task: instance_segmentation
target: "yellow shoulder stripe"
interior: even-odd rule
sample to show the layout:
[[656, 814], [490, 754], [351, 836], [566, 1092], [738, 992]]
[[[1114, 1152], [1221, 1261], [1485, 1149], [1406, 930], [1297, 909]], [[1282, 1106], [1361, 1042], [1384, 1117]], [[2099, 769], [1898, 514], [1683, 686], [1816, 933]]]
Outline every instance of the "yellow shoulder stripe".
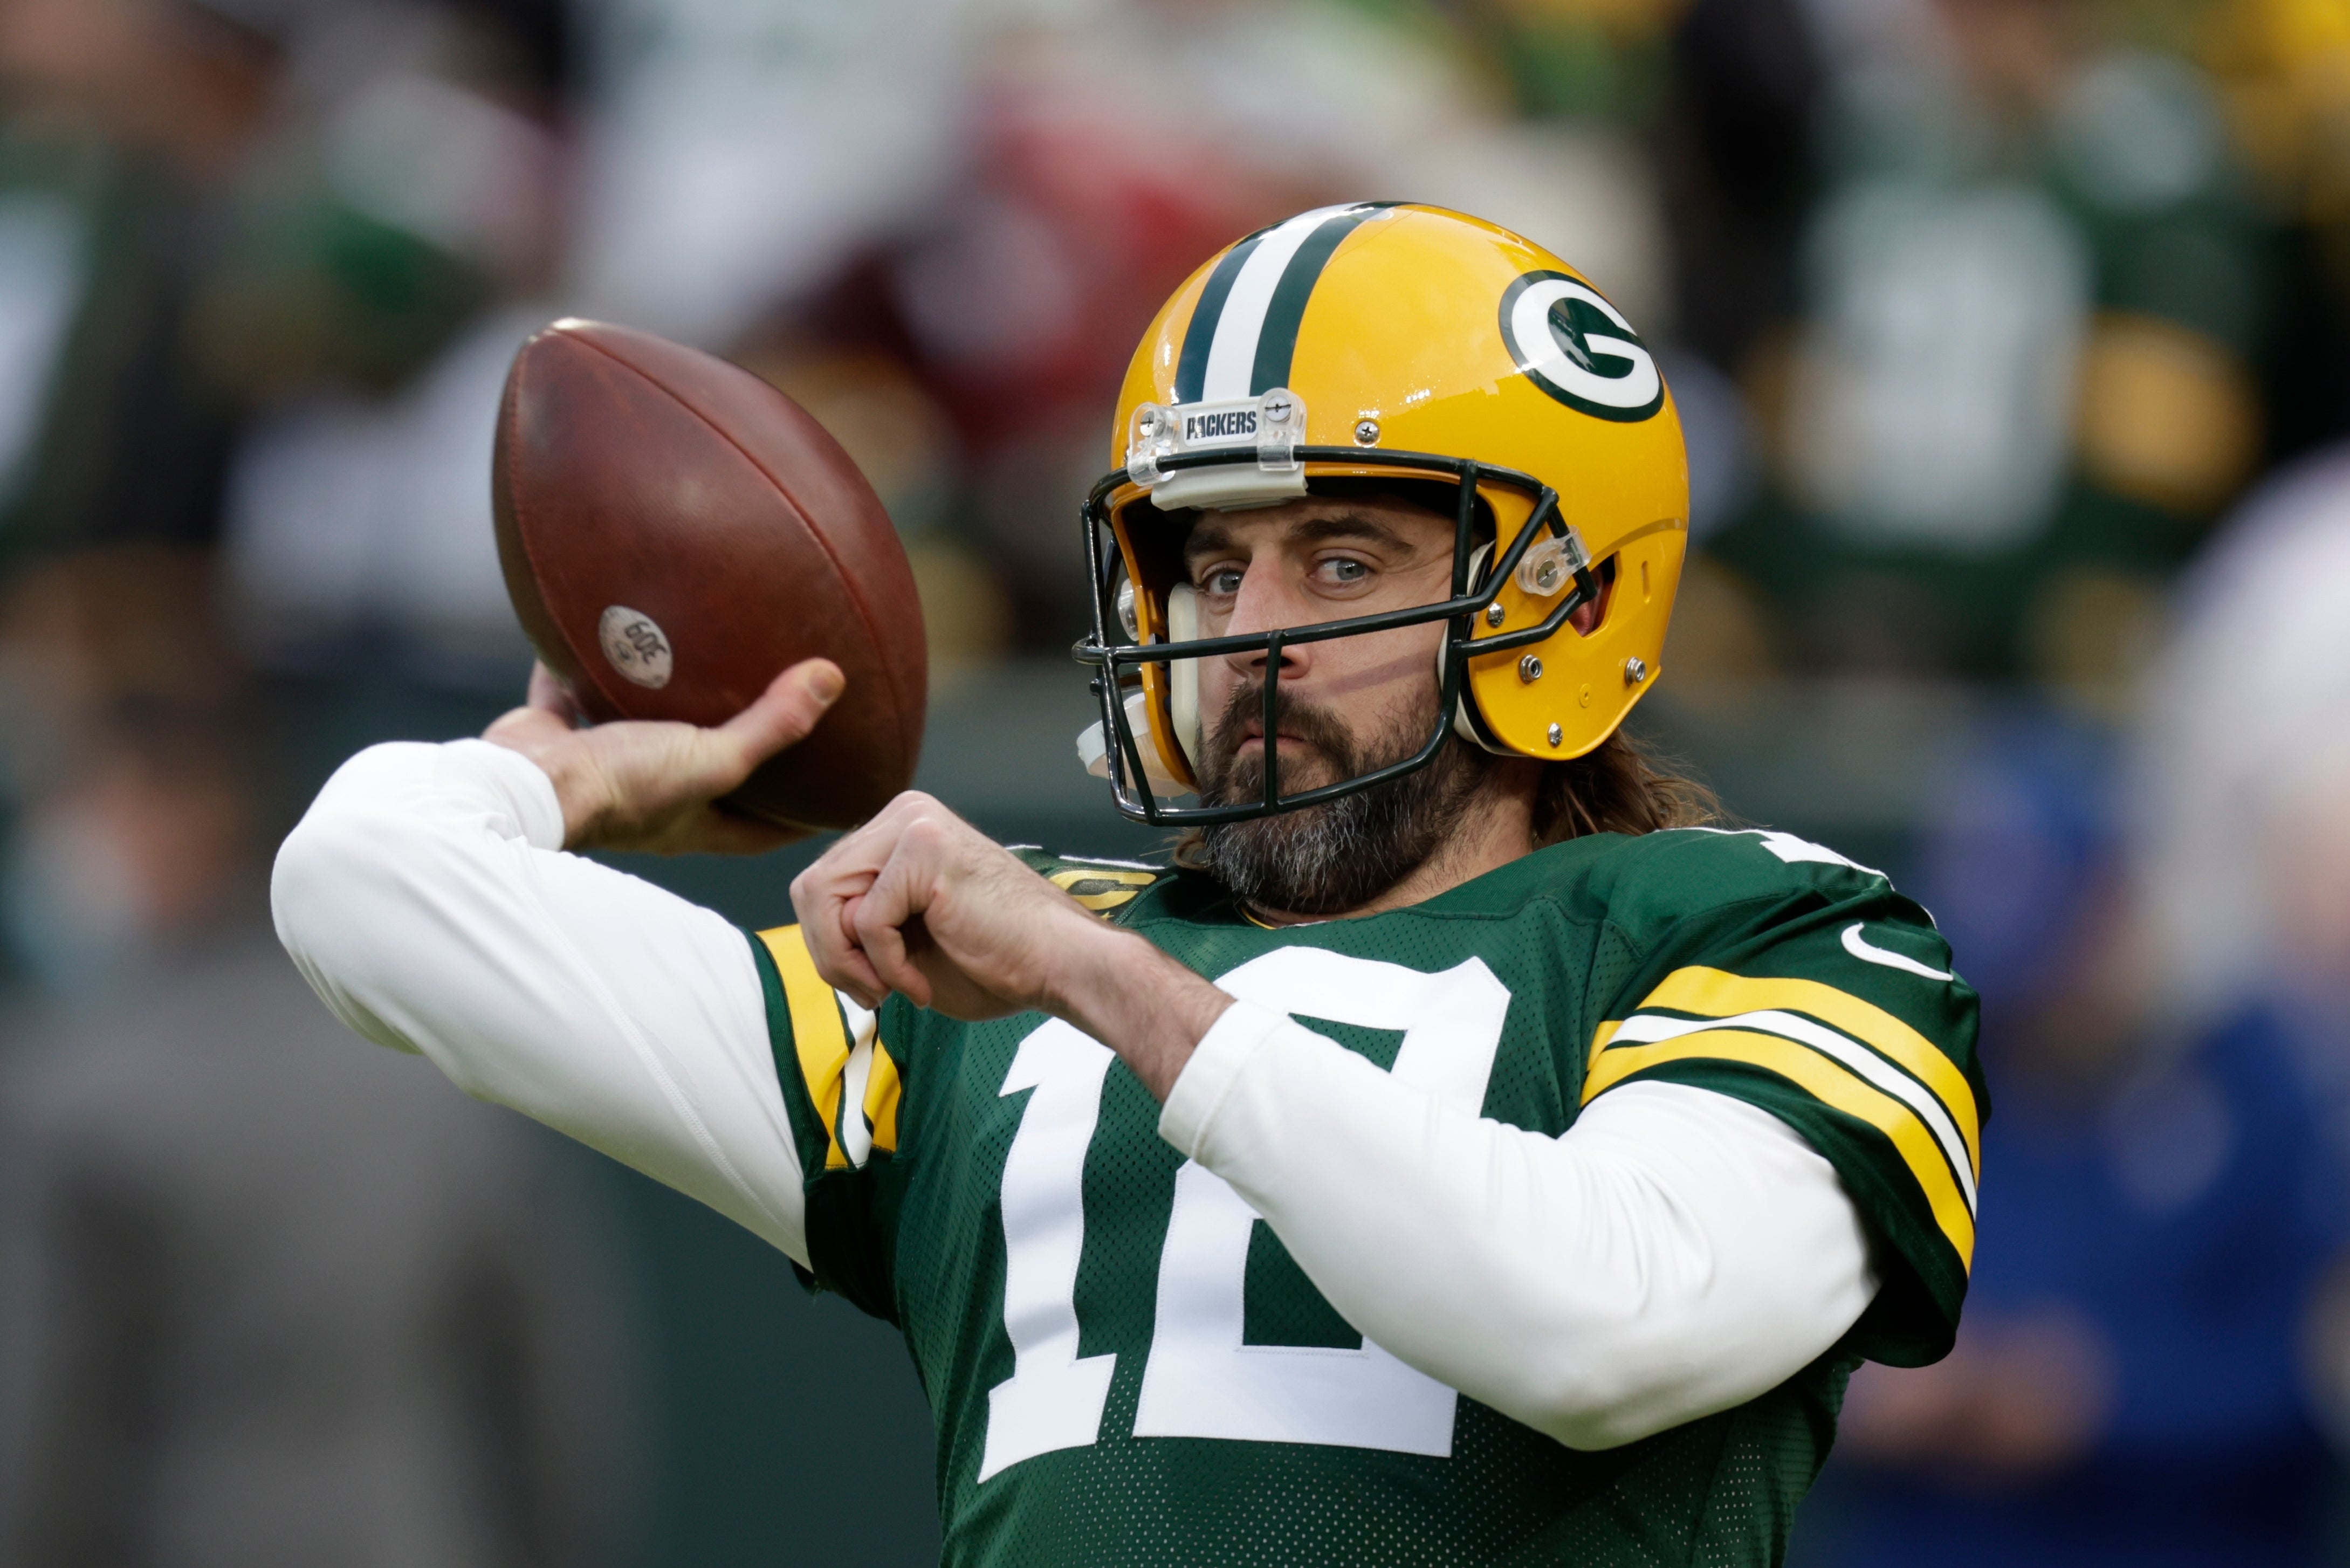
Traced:
[[1748, 978], [1709, 968], [1693, 966], [1672, 971], [1640, 1004], [1710, 1018], [1772, 1009], [1805, 1013], [1866, 1044], [1920, 1082], [1944, 1105], [1965, 1142], [1970, 1164], [1980, 1171], [1980, 1116], [1971, 1089], [1960, 1070], [1918, 1031], [1887, 1011], [1832, 986], [1814, 981], [1782, 978]]
[[1099, 914], [1128, 903], [1160, 876], [1158, 872], [1111, 867], [1078, 867], [1051, 872], [1046, 879], [1070, 895], [1082, 906]]
[[877, 1034], [873, 1042], [874, 1057], [861, 1109], [871, 1130], [871, 1141], [875, 1149], [894, 1153], [897, 1147], [897, 1121], [902, 1085], [895, 1061]]
[[[827, 1131], [827, 1169], [844, 1168], [850, 1163], [839, 1141], [837, 1127], [845, 1070], [852, 1046], [833, 990], [817, 973], [798, 926], [793, 925], [757, 933], [777, 965], [789, 1012], [796, 1056], [806, 1089]], [[889, 1078], [894, 1087], [897, 1078], [893, 1063]]]
[[1584, 1088], [1585, 1104], [1632, 1074], [1666, 1063], [1692, 1059], [1731, 1061], [1760, 1067], [1789, 1081], [1825, 1104], [1859, 1118], [1887, 1134], [1924, 1194], [1939, 1229], [1970, 1269], [1975, 1231], [1972, 1218], [1933, 1137], [1913, 1109], [1866, 1084], [1839, 1064], [1814, 1050], [1773, 1035], [1735, 1029], [1706, 1030], [1645, 1045], [1617, 1045], [1595, 1060]]

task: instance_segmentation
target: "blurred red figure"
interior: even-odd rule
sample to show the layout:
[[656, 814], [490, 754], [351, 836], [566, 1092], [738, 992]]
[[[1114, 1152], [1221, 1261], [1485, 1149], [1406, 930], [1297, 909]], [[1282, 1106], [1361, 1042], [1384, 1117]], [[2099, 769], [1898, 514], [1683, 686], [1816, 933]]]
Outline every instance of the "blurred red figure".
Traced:
[[893, 264], [892, 289], [935, 386], [973, 451], [989, 452], [1081, 415], [1093, 440], [1099, 411], [1125, 370], [1128, 346], [1202, 254], [1324, 194], [1275, 182], [1208, 135], [1165, 134], [1158, 123], [1139, 124], [1104, 94], [1048, 81], [1041, 92], [1017, 77], [993, 84], [976, 109], [971, 173], [938, 224]]

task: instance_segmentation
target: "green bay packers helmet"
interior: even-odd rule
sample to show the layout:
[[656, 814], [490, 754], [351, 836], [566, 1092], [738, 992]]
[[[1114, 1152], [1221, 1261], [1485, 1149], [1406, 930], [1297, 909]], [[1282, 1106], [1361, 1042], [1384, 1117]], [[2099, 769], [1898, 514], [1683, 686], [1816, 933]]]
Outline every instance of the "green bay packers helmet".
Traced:
[[[1085, 545], [1096, 590], [1093, 632], [1076, 650], [1095, 670], [1103, 722], [1080, 746], [1130, 818], [1177, 825], [1229, 821], [1314, 805], [1424, 766], [1452, 732], [1494, 753], [1562, 761], [1591, 751], [1608, 737], [1656, 679], [1686, 544], [1688, 470], [1678, 416], [1654, 358], [1619, 311], [1572, 267], [1525, 240], [1482, 221], [1424, 205], [1378, 202], [1315, 209], [1242, 239], [1210, 260], [1165, 305], [1136, 349], [1119, 400], [1111, 472], [1096, 484], [1083, 507]], [[1243, 636], [1202, 639], [1181, 555], [1184, 522], [1199, 511], [1272, 505], [1335, 481], [1444, 483], [1457, 524], [1451, 597], [1430, 605]], [[1277, 680], [1267, 681], [1263, 798], [1184, 807], [1169, 799], [1196, 789], [1202, 729], [1194, 660], [1258, 651], [1277, 670], [1283, 646], [1446, 621], [1438, 659], [1439, 714], [1418, 752], [1354, 778], [1283, 794], [1274, 713]], [[1586, 603], [1600, 607], [1586, 633], [1569, 620]]]

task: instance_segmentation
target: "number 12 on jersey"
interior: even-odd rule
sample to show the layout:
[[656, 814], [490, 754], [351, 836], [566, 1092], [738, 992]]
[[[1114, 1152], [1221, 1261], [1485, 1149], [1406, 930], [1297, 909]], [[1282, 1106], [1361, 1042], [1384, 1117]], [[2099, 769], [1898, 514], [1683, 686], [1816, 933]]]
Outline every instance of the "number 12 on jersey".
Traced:
[[[1223, 1179], [1190, 1160], [1180, 1168], [1159, 1273], [1153, 1335], [1134, 1421], [1133, 1435], [1298, 1442], [1449, 1456], [1458, 1395], [1366, 1340], [1359, 1349], [1243, 1345], [1244, 1281], [1255, 1212]], [[1005, 1235], [1004, 1328], [1014, 1353], [1014, 1376], [992, 1388], [980, 1482], [1025, 1458], [1097, 1442], [1118, 1356], [1080, 1356], [1075, 1290], [1084, 1238], [1083, 1173], [1113, 1052], [1056, 1019], [1022, 1041], [999, 1093], [1031, 1092], [1003, 1169], [1001, 1206]], [[1438, 974], [1303, 946], [1269, 952], [1226, 973], [1217, 983], [1232, 995], [1284, 1012], [1403, 1033], [1391, 1073], [1447, 1107], [1473, 1116], [1481, 1110], [1510, 1001], [1507, 988], [1476, 958]]]

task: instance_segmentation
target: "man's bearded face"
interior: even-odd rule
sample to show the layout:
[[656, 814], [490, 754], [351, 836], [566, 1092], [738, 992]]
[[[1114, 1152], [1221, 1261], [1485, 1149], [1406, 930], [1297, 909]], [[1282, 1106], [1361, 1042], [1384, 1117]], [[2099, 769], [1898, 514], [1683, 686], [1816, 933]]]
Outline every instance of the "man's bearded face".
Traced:
[[[1287, 913], [1327, 916], [1356, 909], [1387, 892], [1421, 866], [1456, 832], [1492, 773], [1492, 757], [1449, 733], [1435, 757], [1424, 767], [1362, 791], [1301, 810], [1204, 828], [1201, 843], [1207, 868], [1247, 903]], [[1390, 721], [1378, 733], [1358, 737], [1333, 710], [1280, 693], [1275, 701], [1284, 794], [1357, 776], [1404, 759], [1422, 746], [1436, 719], [1432, 691], [1426, 701]], [[1263, 787], [1263, 752], [1240, 753], [1251, 719], [1262, 713], [1262, 684], [1250, 680], [1233, 690], [1206, 740], [1201, 799], [1211, 806], [1261, 800]]]

